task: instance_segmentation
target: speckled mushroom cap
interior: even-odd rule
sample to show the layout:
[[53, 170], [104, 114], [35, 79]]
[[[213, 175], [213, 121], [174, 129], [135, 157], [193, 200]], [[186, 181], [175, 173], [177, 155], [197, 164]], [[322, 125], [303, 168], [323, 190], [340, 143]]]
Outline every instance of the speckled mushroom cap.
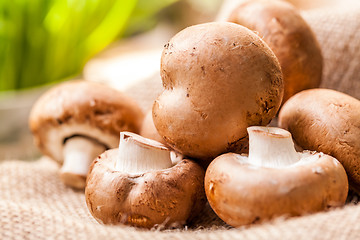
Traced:
[[245, 151], [248, 142], [246, 128], [252, 125], [267, 125], [279, 109], [283, 93], [283, 82], [279, 63], [270, 48], [254, 33], [248, 29], [237, 24], [215, 22], [192, 26], [183, 30], [172, 38], [163, 51], [161, 61], [161, 75], [164, 87], [163, 93], [158, 97], [153, 106], [153, 117], [154, 123], [159, 133], [169, 145], [177, 151], [192, 158], [201, 159], [208, 163], [215, 157], [222, 153], [232, 151], [238, 152]]
[[261, 38], [269, 45], [279, 60], [282, 70], [285, 87], [283, 101], [284, 102], [293, 95], [303, 90], [318, 87], [321, 81], [323, 61], [320, 47], [313, 32], [310, 27], [301, 16], [297, 9], [290, 4], [284, 1], [274, 0], [248, 0], [242, 2], [238, 7], [233, 10], [228, 19], [228, 21], [240, 24], [258, 33]]
[[246, 225], [271, 219], [278, 216], [296, 216], [316, 212], [336, 206], [340, 206], [344, 204], [348, 193], [348, 186], [347, 177], [345, 171], [339, 162], [331, 156], [319, 153], [303, 152], [302, 156], [304, 160], [292, 165], [280, 168], [267, 168], [252, 165], [242, 160], [243, 156], [237, 154], [231, 153], [224, 154], [218, 157], [211, 163], [206, 172], [205, 181], [205, 189], [208, 200], [211, 206], [218, 216], [227, 223], [235, 227]]
[[94, 161], [90, 169], [85, 190], [86, 202], [90, 212], [97, 221], [106, 224], [125, 224], [140, 227], [151, 228], [158, 224], [166, 227], [179, 225], [183, 225], [185, 222], [198, 214], [206, 201], [203, 185], [204, 171], [199, 165], [192, 161], [184, 159], [169, 169], [155, 170], [140, 174], [130, 174], [114, 170], [115, 162], [118, 156], [118, 149], [113, 149], [105, 152]]
[[348, 175], [350, 186], [360, 193], [360, 101], [346, 94], [334, 90], [326, 89], [313, 89], [300, 92], [291, 98], [284, 105], [279, 114], [279, 126], [291, 132], [295, 142], [301, 147], [305, 149], [320, 151], [335, 157], [342, 163]]
[[117, 147], [119, 140], [119, 131], [125, 131], [138, 132], [140, 128], [143, 118], [143, 114], [140, 108], [133, 100], [116, 90], [98, 83], [83, 81], [71, 81], [59, 85], [51, 89], [42, 96], [34, 105], [30, 115], [29, 124], [34, 137], [35, 143], [43, 153], [60, 162], [63, 161], [62, 147], [66, 139], [78, 135], [83, 136], [98, 142], [109, 148]]

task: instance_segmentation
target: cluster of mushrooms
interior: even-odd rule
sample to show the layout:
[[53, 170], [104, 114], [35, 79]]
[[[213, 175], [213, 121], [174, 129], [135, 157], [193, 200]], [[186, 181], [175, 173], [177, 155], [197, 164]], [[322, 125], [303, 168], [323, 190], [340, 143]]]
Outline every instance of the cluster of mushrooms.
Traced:
[[[298, 216], [344, 205], [348, 191], [348, 180], [354, 190], [360, 191], [360, 140], [360, 101], [337, 91], [325, 89], [309, 89], [319, 87], [322, 70], [322, 58], [320, 48], [310, 28], [290, 4], [279, 1], [254, 0], [244, 2], [233, 11], [227, 22], [212, 22], [188, 27], [177, 34], [165, 45], [161, 59], [161, 74], [164, 90], [154, 103], [152, 110], [145, 116], [134, 101], [120, 92], [100, 84], [81, 81], [68, 82], [55, 87], [41, 97], [33, 108], [30, 118], [30, 127], [34, 135], [35, 142], [41, 151], [61, 164], [60, 177], [66, 185], [85, 190], [86, 202], [90, 212], [97, 221], [106, 224], [125, 224], [140, 227], [151, 228], [155, 226], [176, 227], [187, 223], [199, 214], [207, 200], [217, 215], [227, 223], [236, 227], [272, 219], [279, 216]], [[266, 127], [277, 114], [280, 127]]]

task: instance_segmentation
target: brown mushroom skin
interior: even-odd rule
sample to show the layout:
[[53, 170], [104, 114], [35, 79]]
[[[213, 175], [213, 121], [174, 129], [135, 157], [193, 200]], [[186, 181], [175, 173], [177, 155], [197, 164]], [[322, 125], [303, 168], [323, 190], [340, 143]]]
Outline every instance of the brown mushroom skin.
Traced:
[[283, 84], [280, 66], [275, 56], [267, 45], [253, 32], [237, 24], [216, 22], [192, 26], [185, 29], [173, 37], [163, 50], [161, 61], [161, 73], [164, 89], [163, 93], [158, 97], [153, 106], [153, 120], [158, 132], [171, 147], [184, 155], [194, 159], [202, 160], [208, 164], [211, 160], [220, 154], [229, 151], [240, 152], [245, 151], [248, 143], [246, 128], [252, 125], [267, 125], [279, 109], [283, 93]]
[[118, 152], [117, 148], [105, 152], [94, 161], [90, 169], [85, 190], [86, 203], [90, 212], [97, 221], [106, 224], [124, 224], [138, 227], [151, 228], [157, 225], [162, 225], [166, 227], [181, 225], [185, 224], [186, 220], [190, 220], [199, 213], [205, 203], [206, 199], [203, 187], [204, 171], [199, 165], [192, 161], [188, 160], [183, 160], [174, 166], [168, 169], [153, 171], [141, 174], [131, 175], [113, 170]]
[[162, 137], [159, 134], [154, 124], [152, 114], [152, 109], [150, 109], [146, 114], [141, 127], [140, 132], [139, 134], [144, 137], [147, 138], [157, 141], [163, 144], [167, 144], [166, 143]]
[[[59, 128], [68, 124], [81, 124], [89, 126], [89, 128], [97, 129], [99, 132], [106, 133], [108, 137], [112, 139], [112, 144], [101, 142], [109, 148], [114, 148], [118, 144], [120, 131], [129, 131], [137, 133], [139, 131], [144, 117], [142, 111], [135, 101], [120, 92], [105, 85], [93, 82], [85, 81], [70, 81], [58, 85], [43, 94], [33, 107], [29, 119], [29, 125], [34, 137], [35, 143], [42, 153], [61, 163], [63, 160], [61, 159], [62, 153], [58, 151], [51, 150], [51, 145], [55, 144], [60, 146], [64, 143], [65, 139], [61, 139], [55, 143], [50, 140], [46, 134], [49, 130]], [[70, 137], [73, 135], [82, 135], [85, 133], [75, 132], [63, 137]], [[98, 135], [92, 138], [97, 139]]]
[[238, 161], [235, 153], [227, 153], [216, 158], [209, 166], [206, 172], [205, 181], [205, 189], [208, 200], [215, 213], [223, 220], [227, 223], [235, 227], [260, 222], [274, 218], [278, 216], [296, 216], [319, 211], [335, 206], [339, 206], [344, 204], [348, 193], [348, 185], [346, 173], [340, 163], [332, 157], [327, 155], [322, 155], [317, 161], [302, 166], [281, 168], [280, 169], [255, 167]]
[[360, 101], [346, 94], [334, 90], [326, 89], [313, 89], [300, 92], [288, 100], [284, 105], [279, 114], [279, 126], [287, 130], [291, 133], [296, 144], [305, 149], [320, 151], [330, 155], [339, 160], [344, 167], [348, 175], [350, 187], [360, 193], [360, 143], [359, 139], [360, 133]]
[[306, 89], [319, 87], [321, 82], [323, 61], [320, 47], [315, 36], [310, 27], [301, 16], [295, 7], [286, 2], [274, 0], [270, 1], [266, 0], [248, 0], [240, 4], [230, 15], [227, 21], [236, 23], [244, 26], [258, 33], [261, 38], [269, 45], [279, 60], [283, 74], [285, 88], [284, 92], [283, 103], [293, 95], [301, 91]]

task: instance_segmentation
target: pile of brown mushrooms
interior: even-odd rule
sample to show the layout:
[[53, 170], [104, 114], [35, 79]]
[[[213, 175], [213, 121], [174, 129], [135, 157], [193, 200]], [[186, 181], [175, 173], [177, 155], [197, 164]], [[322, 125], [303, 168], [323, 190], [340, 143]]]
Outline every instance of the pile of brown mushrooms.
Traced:
[[[289, 4], [279, 1], [254, 0], [244, 2], [233, 11], [226, 22], [205, 23], [189, 27], [176, 34], [165, 46], [161, 59], [161, 74], [164, 90], [154, 103], [152, 109], [145, 117], [135, 102], [117, 91], [103, 85], [81, 81], [66, 83], [54, 88], [39, 99], [30, 116], [30, 125], [36, 144], [43, 153], [63, 164], [60, 175], [65, 184], [77, 188], [85, 188], [86, 203], [91, 214], [98, 222], [106, 224], [123, 224], [145, 228], [182, 226], [195, 218], [205, 206], [206, 198], [217, 215], [227, 223], [236, 227], [264, 221], [280, 216], [298, 216], [344, 205], [348, 191], [348, 177], [352, 188], [360, 192], [359, 144], [360, 128], [360, 101], [344, 94], [326, 89], [302, 90], [319, 86], [321, 80], [322, 60], [320, 48], [313, 33], [297, 11]], [[279, 116], [279, 128], [266, 127], [278, 112], [283, 103]], [[292, 137], [304, 151], [296, 151]]]

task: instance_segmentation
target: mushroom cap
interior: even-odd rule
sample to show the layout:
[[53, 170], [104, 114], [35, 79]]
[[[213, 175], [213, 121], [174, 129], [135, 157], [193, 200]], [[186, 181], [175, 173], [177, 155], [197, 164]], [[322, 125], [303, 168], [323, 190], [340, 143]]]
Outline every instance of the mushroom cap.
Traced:
[[284, 83], [285, 87], [283, 101], [284, 102], [293, 95], [301, 91], [306, 89], [319, 87], [321, 82], [323, 61], [320, 47], [315, 36], [310, 27], [301, 16], [297, 9], [290, 4], [284, 1], [253, 0], [249, 0], [241, 3], [229, 16], [228, 21], [242, 25], [252, 30], [257, 32], [273, 51], [279, 60], [283, 74]]
[[33, 134], [35, 143], [42, 152], [59, 162], [63, 161], [62, 147], [67, 138], [74, 136], [84, 136], [100, 143], [109, 148], [117, 147], [119, 140], [119, 131], [125, 131], [138, 132], [140, 128], [143, 118], [143, 114], [139, 106], [133, 100], [116, 90], [101, 84], [93, 82], [81, 81], [71, 81], [59, 85], [51, 89], [39, 98], [33, 107], [30, 115], [29, 122], [30, 128]]
[[105, 152], [94, 161], [90, 169], [85, 190], [86, 202], [90, 212], [97, 221], [106, 224], [123, 224], [147, 228], [151, 228], [158, 224], [166, 227], [180, 225], [184, 224], [188, 219], [190, 220], [200, 212], [206, 200], [203, 186], [204, 170], [196, 163], [186, 159], [181, 161], [177, 164], [170, 168], [161, 170], [155, 170], [140, 174], [129, 174], [124, 172], [116, 171], [114, 167], [118, 154], [118, 149], [113, 149]]
[[298, 93], [287, 101], [282, 108], [279, 114], [279, 126], [290, 131], [296, 144], [305, 149], [320, 151], [330, 155], [334, 157], [340, 161], [348, 174], [350, 185], [356, 191], [360, 192], [360, 143], [359, 139], [360, 133], [360, 101], [346, 94], [334, 90], [326, 89], [312, 89]]
[[334, 158], [328, 155], [317, 153], [304, 152], [303, 155], [307, 156], [307, 161], [300, 164], [300, 162], [283, 168], [273, 168], [257, 167], [241, 161], [241, 156], [237, 154], [231, 153], [224, 154], [218, 157], [211, 163], [206, 172], [205, 181], [205, 189], [208, 200], [211, 206], [218, 216], [227, 223], [236, 227], [266, 220], [279, 216], [295, 216], [320, 211], [333, 206], [344, 205], [348, 191], [348, 185], [346, 173], [340, 163]]
[[163, 93], [158, 97], [153, 106], [153, 117], [154, 123], [159, 133], [169, 145], [177, 151], [192, 158], [206, 160], [206, 163], [222, 153], [232, 151], [237, 152], [246, 151], [247, 143], [247, 127], [253, 125], [267, 125], [275, 115], [279, 108], [283, 93], [283, 82], [279, 63], [270, 48], [255, 34], [246, 28], [236, 24], [223, 22], [216, 22], [192, 26], [183, 30], [172, 38], [163, 51], [161, 61], [161, 73], [164, 89]]
[[141, 127], [140, 132], [139, 134], [144, 137], [147, 138], [160, 142], [163, 144], [167, 144], [166, 143], [162, 137], [159, 134], [154, 124], [152, 114], [152, 109], [150, 109], [146, 114]]

